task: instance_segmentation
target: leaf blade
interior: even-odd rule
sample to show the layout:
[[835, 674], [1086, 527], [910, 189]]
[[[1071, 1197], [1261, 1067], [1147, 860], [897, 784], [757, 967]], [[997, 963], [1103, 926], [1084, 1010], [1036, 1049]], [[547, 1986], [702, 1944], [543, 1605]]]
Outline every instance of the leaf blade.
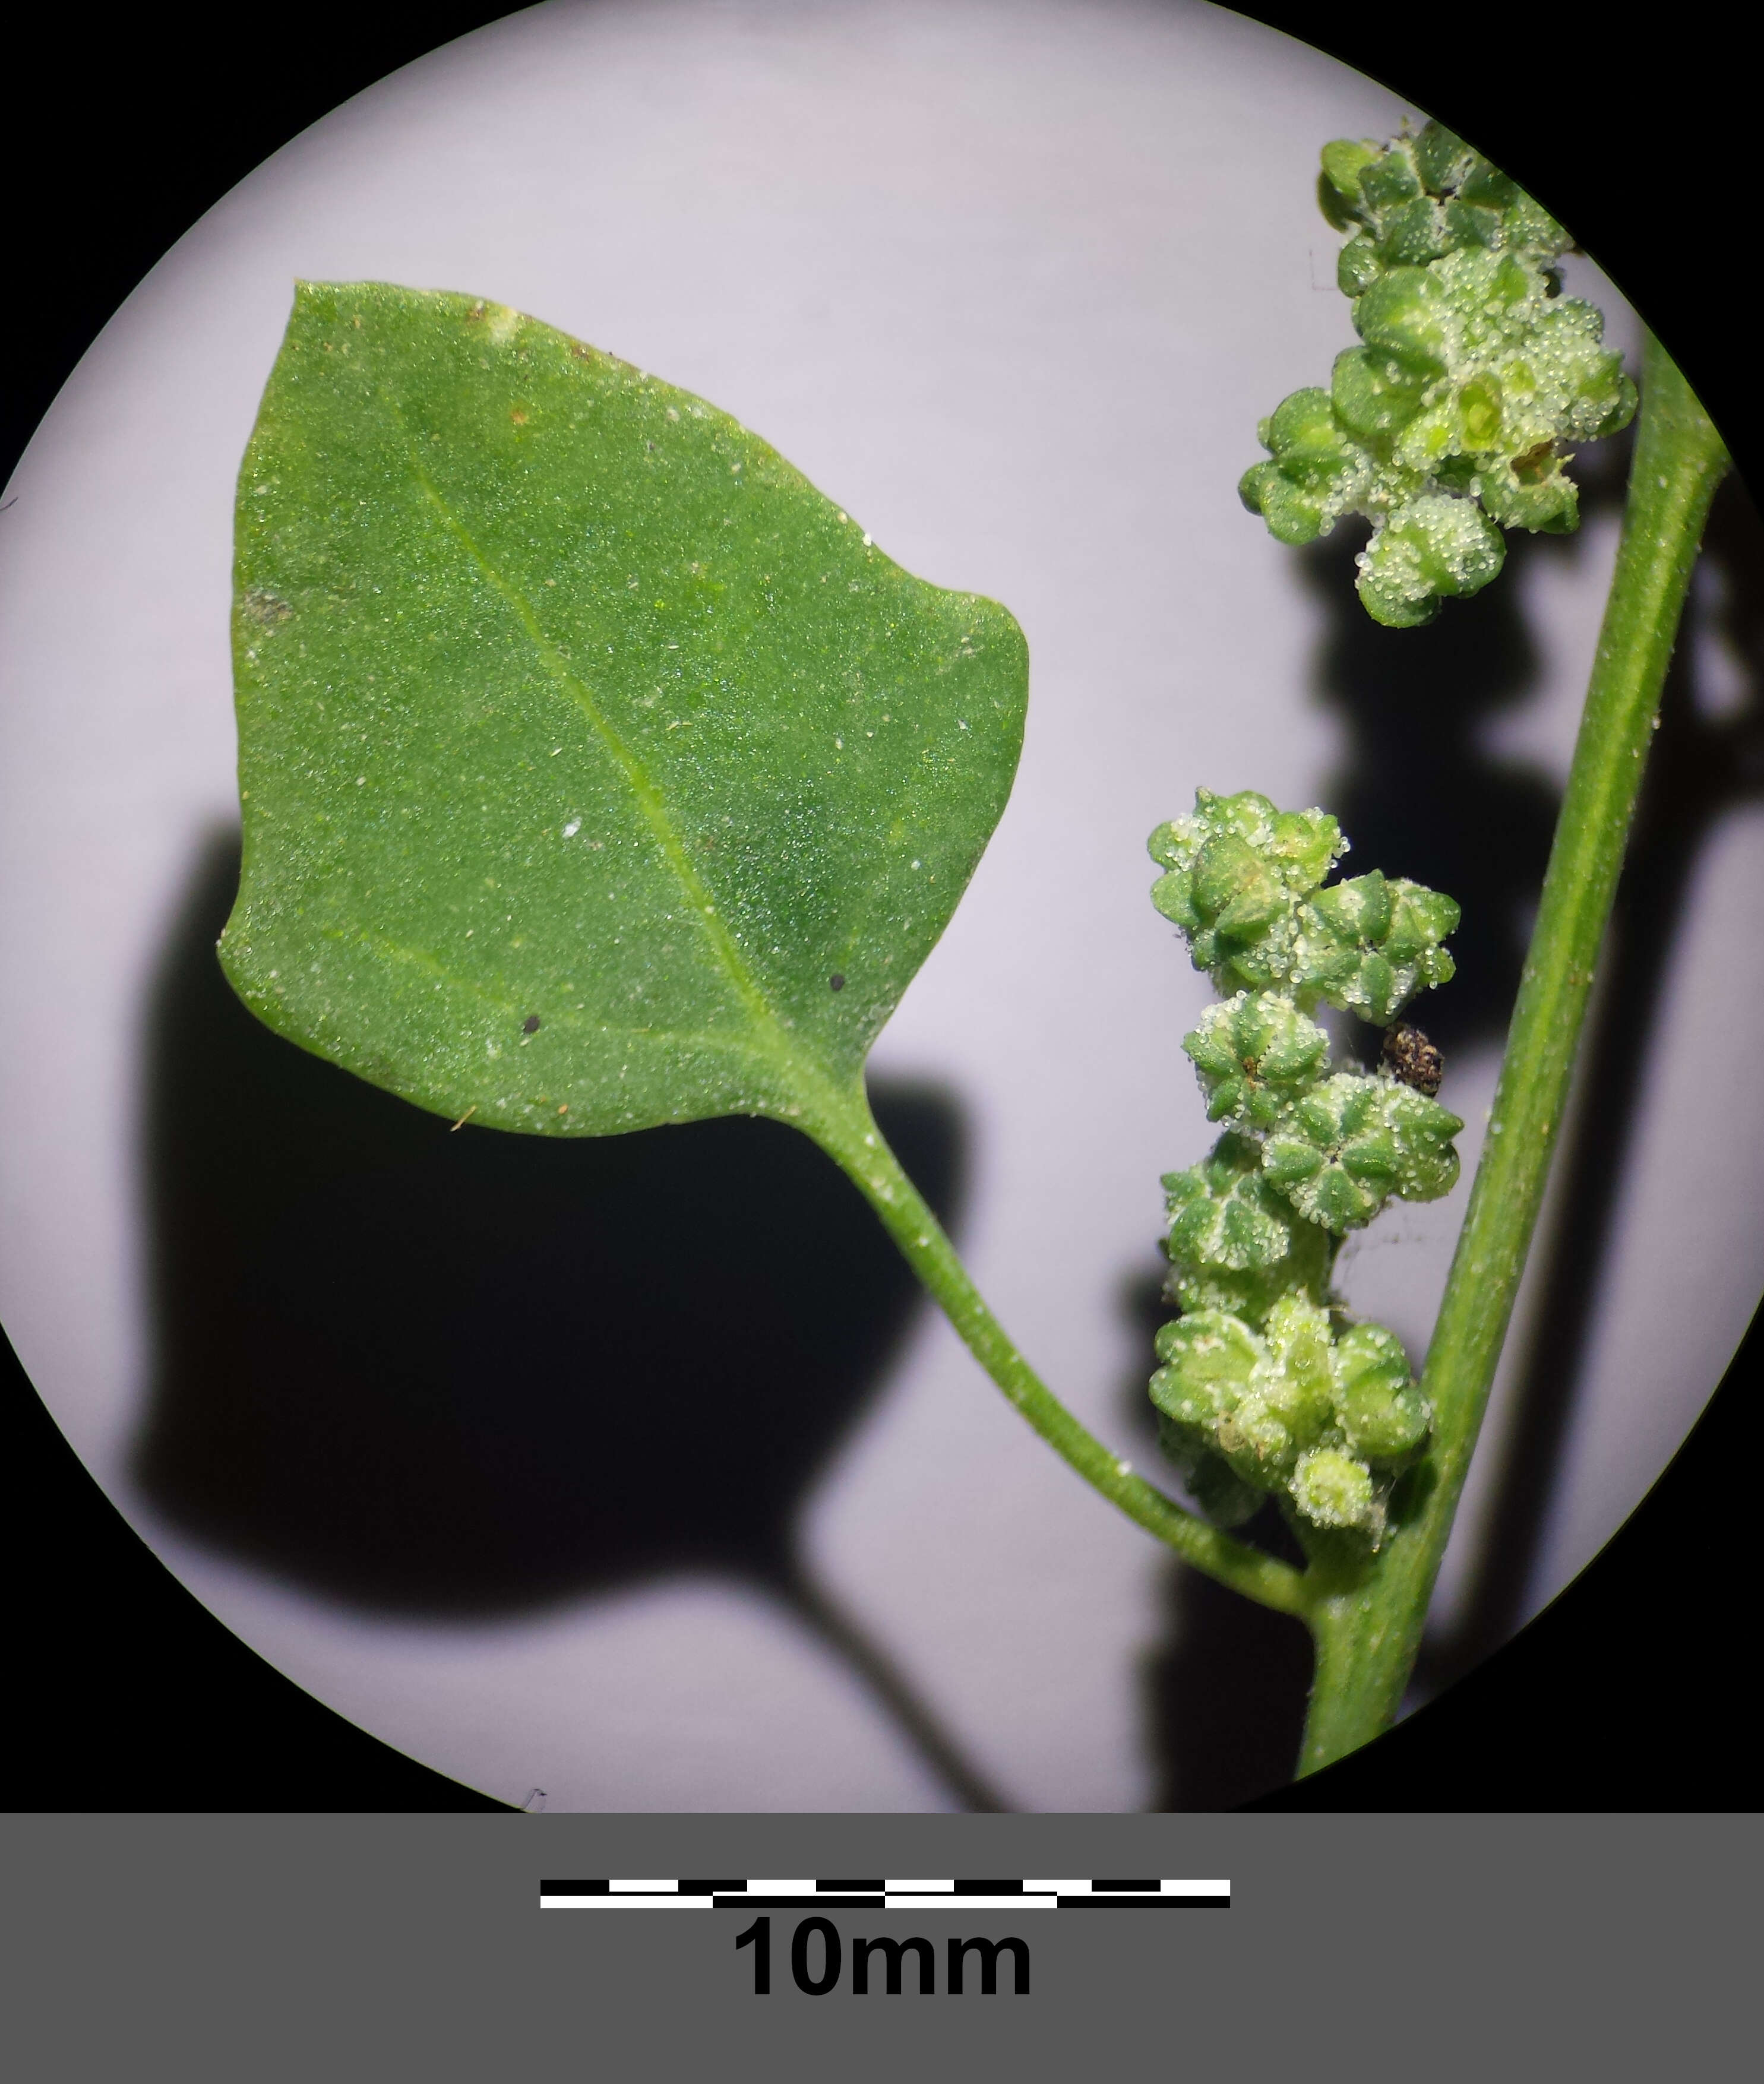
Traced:
[[945, 924], [1004, 805], [1020, 751], [1027, 672], [1021, 632], [1001, 608], [912, 578], [768, 446], [711, 406], [522, 316], [469, 298], [374, 285], [303, 285], [240, 476], [234, 640], [246, 848], [240, 900], [221, 942], [223, 964], [248, 1004], [291, 1039], [435, 1111], [542, 1133], [599, 1133], [736, 1111], [800, 1117], [809, 1087], [850, 1088], [878, 1031]]

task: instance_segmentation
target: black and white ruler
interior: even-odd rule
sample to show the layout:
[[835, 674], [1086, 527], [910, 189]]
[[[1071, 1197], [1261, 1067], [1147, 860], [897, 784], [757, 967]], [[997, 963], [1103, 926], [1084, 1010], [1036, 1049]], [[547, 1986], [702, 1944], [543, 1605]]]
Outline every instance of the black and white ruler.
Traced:
[[1230, 1908], [1232, 1884], [1226, 1879], [1184, 1879], [1164, 1878], [1005, 1879], [743, 1879], [690, 1877], [668, 1879], [542, 1879], [541, 1885], [541, 1909], [608, 1909], [683, 1908], [751, 1910], [1054, 1908], [1187, 1909]]

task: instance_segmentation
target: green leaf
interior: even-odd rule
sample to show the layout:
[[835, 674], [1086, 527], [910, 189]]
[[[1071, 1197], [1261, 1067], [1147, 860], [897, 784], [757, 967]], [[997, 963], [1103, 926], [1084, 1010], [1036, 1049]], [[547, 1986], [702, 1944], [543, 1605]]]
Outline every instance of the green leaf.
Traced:
[[282, 1035], [428, 1109], [514, 1130], [592, 1134], [733, 1112], [770, 1114], [812, 1129], [848, 1112], [869, 1046], [945, 926], [1003, 808], [1020, 749], [1028, 671], [1022, 633], [1000, 606], [912, 578], [765, 443], [703, 401], [511, 310], [465, 296], [363, 284], [302, 286], [244, 461], [238, 501], [234, 637], [244, 837], [243, 885], [220, 953], [241, 998]]

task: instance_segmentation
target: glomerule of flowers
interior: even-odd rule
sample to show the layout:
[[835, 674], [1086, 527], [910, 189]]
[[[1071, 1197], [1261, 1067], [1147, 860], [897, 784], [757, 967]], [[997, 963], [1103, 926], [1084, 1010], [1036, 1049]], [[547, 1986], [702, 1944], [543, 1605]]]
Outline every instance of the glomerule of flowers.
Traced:
[[1444, 127], [1432, 122], [1388, 144], [1339, 140], [1324, 148], [1318, 198], [1331, 225], [1353, 233], [1339, 256], [1338, 277], [1363, 344], [1337, 356], [1329, 386], [1295, 392], [1257, 429], [1270, 458], [1246, 472], [1239, 493], [1283, 542], [1307, 544], [1351, 512], [1371, 519], [1373, 535], [1359, 559], [1360, 598], [1376, 621], [1401, 628], [1431, 621], [1444, 596], [1472, 595], [1496, 575], [1505, 557], [1502, 527], [1567, 533], [1578, 526], [1577, 489], [1564, 474], [1565, 443], [1610, 434], [1629, 424], [1638, 400], [1618, 354], [1602, 346], [1602, 315], [1591, 304], [1562, 295], [1558, 260], [1571, 246], [1571, 235], [1508, 178]]
[[1182, 1040], [1221, 1137], [1202, 1163], [1166, 1176], [1168, 1298], [1181, 1312], [1156, 1338], [1160, 1366], [1150, 1383], [1163, 1442], [1202, 1507], [1221, 1525], [1240, 1523], [1274, 1494], [1301, 1529], [1332, 1530], [1379, 1544], [1397, 1478], [1424, 1451], [1432, 1419], [1398, 1339], [1383, 1326], [1351, 1323], [1329, 1288], [1335, 1256], [1346, 1232], [1368, 1224], [1392, 1197], [1431, 1201], [1449, 1192], [1457, 1176], [1457, 1116], [1390, 1073], [1334, 1070], [1327, 1034], [1312, 1016], [1324, 1003], [1386, 1027], [1418, 990], [1448, 981], [1454, 967], [1443, 942], [1458, 924], [1459, 907], [1442, 894], [1377, 873], [1325, 884], [1347, 845], [1335, 820], [1318, 810], [1284, 813], [1254, 791], [1224, 798], [1201, 789], [1193, 815], [1160, 826], [1148, 845], [1161, 870], [1152, 901], [1185, 935], [1195, 967], [1209, 972], [1222, 997]]

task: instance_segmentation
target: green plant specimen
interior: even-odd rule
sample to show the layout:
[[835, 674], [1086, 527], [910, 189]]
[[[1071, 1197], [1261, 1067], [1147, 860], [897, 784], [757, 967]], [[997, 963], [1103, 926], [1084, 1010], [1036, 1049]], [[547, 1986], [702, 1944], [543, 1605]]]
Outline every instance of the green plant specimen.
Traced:
[[1006, 1395], [1096, 1487], [1203, 1566], [1278, 1600], [1296, 1574], [1184, 1510], [1095, 1440], [1041, 1384], [991, 1315], [871, 1117], [862, 1079], [867, 1048], [951, 914], [1007, 800], [1020, 748], [1028, 670], [1021, 633], [1002, 608], [913, 579], [761, 440], [704, 402], [507, 308], [469, 298], [369, 284], [302, 286], [239, 480], [234, 634], [244, 843], [240, 892], [219, 951], [235, 989], [269, 1027], [378, 1084], [451, 1118], [553, 1136], [604, 1133], [732, 1112], [765, 1113], [802, 1128], [850, 1174]]
[[[1329, 1290], [1336, 1246], [1394, 1195], [1431, 1199], [1456, 1177], [1455, 1119], [1414, 1080], [1334, 1068], [1317, 1011], [1326, 1003], [1381, 1027], [1450, 972], [1451, 900], [1377, 873], [1329, 881], [1343, 842], [1332, 818], [1211, 794], [1156, 836], [1157, 898], [1222, 994], [1185, 1044], [1222, 1135], [1211, 1158], [1168, 1180], [1172, 1299], [1154, 1393], [1200, 1514], [1144, 1480], [1071, 1417], [1011, 1343], [874, 1125], [863, 1091], [865, 1055], [956, 904], [1010, 793], [1028, 684], [1023, 637], [1003, 608], [913, 578], [765, 443], [712, 407], [525, 316], [472, 298], [358, 283], [302, 286], [240, 478], [234, 624], [245, 855], [221, 960], [246, 1003], [294, 1041], [452, 1120], [544, 1135], [596, 1134], [739, 1112], [794, 1123], [844, 1168], [1010, 1401], [1088, 1482], [1194, 1565], [1312, 1628], [1319, 1657], [1304, 1764], [1322, 1764], [1384, 1727], [1401, 1698], [1529, 1239], [1671, 637], [1722, 451], [1674, 369], [1651, 348], [1635, 485], [1594, 684], [1465, 1242], [1420, 1382], [1389, 1332], [1348, 1323]], [[1375, 520], [1360, 591], [1381, 620], [1410, 623], [1492, 575], [1504, 525], [1572, 525], [1558, 443], [1622, 422], [1634, 400], [1590, 314], [1552, 294], [1558, 228], [1464, 148], [1432, 129], [1389, 149], [1329, 148], [1326, 204], [1355, 233], [1345, 270], [1366, 348], [1331, 392], [1300, 392], [1274, 415], [1245, 493], [1289, 540], [1358, 510]], [[1271, 1494], [1306, 1544], [1302, 1571], [1229, 1531]]]

